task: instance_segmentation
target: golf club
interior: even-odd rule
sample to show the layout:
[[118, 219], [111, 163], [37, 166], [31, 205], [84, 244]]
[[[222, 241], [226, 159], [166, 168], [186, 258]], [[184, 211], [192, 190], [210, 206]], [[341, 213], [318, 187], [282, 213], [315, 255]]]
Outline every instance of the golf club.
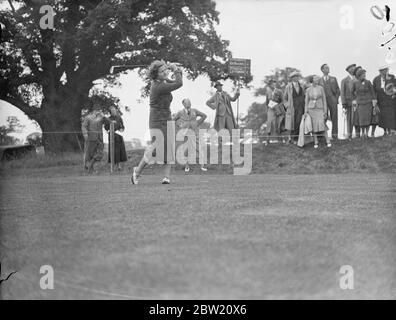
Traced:
[[[115, 66], [111, 66], [110, 70], [110, 74], [113, 74], [114, 73], [114, 69], [117, 68], [131, 68], [144, 67], [148, 67], [148, 65], [113, 65]], [[180, 67], [181, 65], [181, 64], [176, 62], [174, 63], [172, 62], [167, 64], [174, 64]]]

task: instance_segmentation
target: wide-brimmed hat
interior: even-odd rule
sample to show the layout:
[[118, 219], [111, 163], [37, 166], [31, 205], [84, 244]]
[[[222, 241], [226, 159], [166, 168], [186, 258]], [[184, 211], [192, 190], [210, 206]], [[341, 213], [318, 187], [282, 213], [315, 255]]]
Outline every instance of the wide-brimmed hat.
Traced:
[[217, 81], [216, 81], [213, 86], [213, 87], [217, 88], [219, 86], [223, 86], [223, 84], [221, 82]]
[[356, 74], [359, 69], [364, 69], [360, 66], [356, 66], [354, 70], [353, 75], [356, 76]]
[[379, 71], [387, 69], [389, 69], [389, 66], [387, 65], [380, 65], [378, 69]]
[[301, 74], [297, 71], [294, 71], [290, 73], [289, 78], [292, 78], [297, 76], [298, 78], [300, 75]]
[[356, 64], [351, 64], [347, 66], [345, 70], [346, 70], [348, 73], [350, 68], [355, 68], [356, 66]]
[[357, 71], [356, 74], [356, 78], [358, 78], [365, 73], [366, 73], [366, 70], [362, 69], [361, 69]]

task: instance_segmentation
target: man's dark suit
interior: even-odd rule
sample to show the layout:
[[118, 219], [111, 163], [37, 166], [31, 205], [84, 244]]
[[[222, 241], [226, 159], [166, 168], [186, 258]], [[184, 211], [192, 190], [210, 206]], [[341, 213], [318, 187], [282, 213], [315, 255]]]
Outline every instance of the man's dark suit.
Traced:
[[338, 135], [338, 102], [340, 94], [340, 91], [337, 80], [334, 76], [328, 76], [326, 81], [324, 76], [320, 79], [319, 84], [324, 88], [326, 96], [326, 100], [329, 112], [330, 112], [330, 119], [332, 123], [332, 135], [333, 139], [337, 139]]
[[355, 80], [350, 76], [346, 76], [341, 82], [341, 99], [343, 108], [346, 111], [347, 125], [348, 138], [352, 138], [353, 122], [353, 117], [352, 102], [353, 98], [351, 90], [352, 86], [352, 82]]

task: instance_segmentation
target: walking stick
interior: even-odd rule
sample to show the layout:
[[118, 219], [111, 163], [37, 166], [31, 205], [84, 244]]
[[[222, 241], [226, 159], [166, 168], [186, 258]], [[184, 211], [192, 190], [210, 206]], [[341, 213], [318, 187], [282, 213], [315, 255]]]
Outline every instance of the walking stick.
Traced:
[[110, 164], [111, 162], [110, 168], [110, 172], [113, 173], [114, 169], [115, 152], [114, 147], [115, 149], [114, 142], [114, 122], [111, 122], [110, 125], [110, 142], [109, 140], [110, 148]]

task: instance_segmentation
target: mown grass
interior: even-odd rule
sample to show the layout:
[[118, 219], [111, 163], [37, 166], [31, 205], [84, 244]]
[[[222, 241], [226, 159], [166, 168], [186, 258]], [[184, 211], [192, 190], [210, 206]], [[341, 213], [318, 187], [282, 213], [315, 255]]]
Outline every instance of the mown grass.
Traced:
[[[320, 174], [343, 173], [396, 173], [396, 135], [365, 140], [357, 139], [350, 141], [340, 141], [333, 143], [332, 147], [328, 148], [322, 143], [319, 149], [314, 149], [312, 144], [308, 144], [303, 149], [293, 145], [273, 144], [266, 146], [259, 144], [253, 146], [252, 173], [293, 174]], [[22, 159], [10, 161], [3, 161], [0, 166], [1, 175], [29, 174], [48, 175], [59, 174], [63, 175], [74, 174], [83, 174], [83, 155], [79, 153], [66, 153], [61, 156], [39, 155], [29, 156]], [[124, 164], [123, 169], [120, 173], [130, 173], [133, 167], [137, 165], [143, 154], [144, 150], [133, 150], [128, 153], [128, 161]], [[233, 173], [229, 165], [219, 165], [213, 164], [208, 166], [209, 170], [206, 174]], [[109, 165], [107, 161], [107, 154], [105, 153], [102, 162], [97, 165], [97, 174], [109, 174]], [[154, 173], [159, 170], [159, 166], [147, 166], [146, 174]], [[184, 174], [182, 165], [177, 164], [174, 171]], [[198, 165], [194, 165], [190, 174], [199, 174]], [[221, 150], [219, 150], [219, 161], [221, 161]]]
[[315, 174], [322, 173], [396, 173], [396, 136], [391, 137], [382, 137], [366, 140], [355, 139], [351, 141], [336, 141], [330, 149], [322, 144], [319, 149], [314, 149], [313, 144], [309, 144], [303, 148], [286, 145], [279, 145], [259, 146], [253, 153], [253, 172], [258, 173], [303, 173], [301, 174], [311, 173]]

